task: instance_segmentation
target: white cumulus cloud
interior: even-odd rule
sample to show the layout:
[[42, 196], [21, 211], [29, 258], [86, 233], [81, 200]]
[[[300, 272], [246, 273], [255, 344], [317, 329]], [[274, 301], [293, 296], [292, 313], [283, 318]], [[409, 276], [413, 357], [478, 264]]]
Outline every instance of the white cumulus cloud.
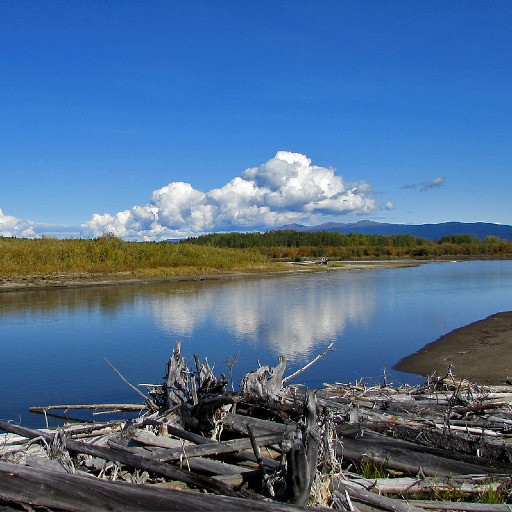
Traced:
[[5, 215], [0, 208], [0, 236], [9, 237], [33, 237], [37, 236], [34, 230], [36, 224], [33, 222], [20, 219], [13, 216]]
[[111, 232], [121, 237], [140, 240], [154, 240], [191, 236], [210, 231], [219, 231], [269, 228], [292, 222], [307, 221], [313, 217], [317, 221], [349, 213], [368, 213], [379, 209], [376, 201], [368, 196], [375, 192], [371, 186], [364, 181], [348, 184], [330, 168], [312, 165], [311, 160], [305, 155], [280, 150], [274, 157], [258, 167], [249, 168], [222, 187], [205, 192], [194, 189], [189, 183], [177, 182], [171, 183], [153, 192], [149, 203], [114, 214], [95, 214], [82, 227], [82, 236], [98, 236], [104, 233]]

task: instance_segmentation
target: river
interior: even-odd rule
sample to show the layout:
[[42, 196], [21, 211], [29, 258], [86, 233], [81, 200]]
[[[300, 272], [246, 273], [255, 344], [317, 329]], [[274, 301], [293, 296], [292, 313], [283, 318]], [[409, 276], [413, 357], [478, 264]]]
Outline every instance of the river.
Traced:
[[167, 361], [177, 339], [182, 341], [183, 353], [190, 361], [194, 353], [208, 358], [216, 374], [228, 373], [229, 362], [234, 362], [233, 379], [236, 385], [243, 374], [261, 364], [275, 365], [279, 353], [288, 359], [287, 374], [302, 366], [334, 341], [334, 349], [297, 379], [313, 388], [325, 382], [367, 380], [382, 380], [384, 369], [395, 382], [417, 383], [419, 377], [391, 370], [392, 366], [402, 358], [453, 329], [500, 311], [512, 309], [512, 261], [474, 261], [469, 262], [433, 263], [406, 268], [330, 271], [233, 280], [131, 285], [0, 293], [0, 330], [2, 383], [0, 399], [0, 418], [19, 421], [28, 426], [40, 426], [41, 419], [28, 413], [28, 406], [70, 403], [139, 402], [139, 397], [123, 383], [105, 362], [106, 357], [133, 383], [161, 383]]

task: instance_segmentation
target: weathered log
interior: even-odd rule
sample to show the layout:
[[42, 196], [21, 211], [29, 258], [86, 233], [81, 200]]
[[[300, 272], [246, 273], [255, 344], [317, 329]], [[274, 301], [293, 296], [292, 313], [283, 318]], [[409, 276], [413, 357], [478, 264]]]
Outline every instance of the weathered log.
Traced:
[[185, 358], [181, 358], [181, 341], [176, 341], [175, 349], [167, 365], [165, 381], [164, 380], [163, 389], [165, 400], [165, 405], [166, 409], [172, 409], [174, 406], [179, 405], [189, 400], [190, 396], [189, 387], [187, 379], [188, 371]]
[[[224, 462], [201, 457], [195, 457], [188, 459], [183, 459], [178, 465], [183, 469], [192, 471], [210, 476], [219, 475], [243, 475], [248, 472], [248, 469], [240, 466], [231, 464]], [[174, 464], [178, 464], [177, 460]]]
[[349, 437], [359, 437], [362, 433], [362, 423], [344, 423], [340, 425], [336, 425], [334, 430], [338, 436]]
[[[167, 437], [152, 435], [144, 431], [144, 436], [134, 435], [133, 440], [145, 445], [157, 447], [168, 448], [168, 451], [157, 452], [161, 461], [171, 461], [180, 459], [182, 457], [188, 458], [202, 456], [216, 456], [221, 454], [237, 452], [251, 448], [252, 444], [250, 438], [243, 438], [220, 442], [214, 442], [212, 439], [211, 442], [198, 445], [192, 445], [175, 447], [172, 442], [173, 440]], [[273, 435], [260, 436], [255, 439], [258, 446], [267, 446], [278, 443], [282, 440], [281, 434], [271, 434]]]
[[299, 439], [293, 439], [286, 456], [287, 464], [286, 480], [288, 492], [290, 495], [289, 502], [302, 505], [308, 501], [311, 484], [305, 444]]
[[[54, 412], [48, 411], [32, 411], [33, 414], [44, 416], [46, 424], [48, 424], [48, 418], [56, 419], [60, 422], [70, 423], [93, 424], [95, 420], [90, 420], [82, 418], [75, 417], [68, 414], [58, 414]], [[111, 409], [107, 411], [114, 411]]]
[[158, 408], [154, 402], [147, 396], [142, 393], [138, 388], [130, 383], [112, 363], [106, 358], [104, 358], [106, 362], [123, 381], [132, 389], [144, 399], [149, 408], [153, 410], [157, 410]]
[[[193, 433], [187, 431], [171, 425], [166, 427], [169, 434], [197, 444], [213, 444], [214, 441], [210, 438]], [[256, 462], [254, 454], [249, 452], [241, 451], [239, 452], [229, 453], [230, 460], [242, 462], [245, 461], [249, 461]], [[276, 470], [280, 467], [280, 463], [273, 459], [266, 457], [262, 457], [263, 461], [266, 467]], [[150, 424], [161, 425], [161, 423], [153, 420], [148, 420], [143, 423]], [[163, 460], [166, 460], [166, 452], [162, 450], [160, 454]], [[246, 435], [244, 430], [241, 434]], [[219, 449], [222, 445], [219, 442]], [[173, 451], [169, 453], [173, 456]]]
[[241, 387], [242, 394], [266, 399], [278, 396], [279, 392], [283, 389], [283, 377], [286, 366], [286, 361], [285, 357], [281, 355], [278, 360], [278, 364], [274, 369], [267, 366], [261, 366], [256, 370], [245, 375], [242, 380]]
[[318, 442], [319, 436], [316, 423], [316, 396], [314, 391], [308, 390], [306, 394], [306, 400], [304, 406], [305, 426], [301, 439], [294, 439], [287, 454], [287, 481], [291, 496], [290, 501], [297, 504], [303, 505], [308, 502], [314, 477], [317, 470], [318, 452]]
[[410, 503], [422, 508], [420, 510], [429, 510], [453, 512], [510, 512], [511, 508], [510, 505], [504, 504], [471, 503], [463, 502], [444, 502], [433, 500], [411, 500]]
[[[217, 494], [223, 494], [229, 496], [236, 496], [241, 494], [234, 491], [233, 488], [223, 483], [204, 476], [197, 475], [184, 471], [169, 464], [154, 461], [141, 456], [129, 453], [119, 450], [115, 450], [68, 439], [66, 441], [66, 449], [73, 452], [86, 454], [112, 461], [120, 462], [135, 468], [141, 469], [164, 476], [170, 479], [180, 481], [192, 486], [202, 488]], [[0, 429], [8, 432], [12, 432], [33, 439], [41, 437], [49, 441], [53, 441], [53, 435], [45, 432], [29, 429], [4, 422], [0, 422]]]
[[[498, 425], [510, 428], [512, 427], [512, 419], [506, 418], [501, 417], [496, 415], [488, 415], [486, 419], [486, 421], [492, 424], [498, 424]], [[503, 416], [503, 411], [500, 411], [496, 413], [498, 414], [502, 414]]]
[[242, 415], [267, 419], [274, 421], [288, 423], [303, 416], [304, 400], [302, 397], [292, 396], [291, 390], [288, 388], [285, 393], [284, 390], [278, 397], [262, 399], [253, 395], [243, 395], [242, 400], [237, 403], [236, 412]]
[[427, 476], [456, 476], [462, 474], [476, 474], [497, 472], [493, 469], [478, 465], [445, 458], [440, 456], [422, 452], [422, 447], [416, 444], [367, 433], [356, 439], [346, 438], [335, 442], [335, 449], [338, 456], [356, 462], [367, 460], [371, 460], [388, 468], [414, 475], [421, 471]]
[[[440, 403], [453, 403], [453, 400], [460, 396], [458, 394], [442, 392], [436, 392], [438, 393], [422, 394], [416, 394], [412, 395], [415, 399], [422, 400], [431, 400]], [[475, 402], [487, 401], [491, 400], [495, 400], [512, 399], [512, 392], [484, 392], [482, 393], [471, 393], [471, 400]]]
[[424, 512], [423, 510], [403, 500], [392, 499], [387, 497], [376, 494], [360, 487], [356, 484], [345, 481], [336, 481], [334, 484], [335, 491], [347, 492], [352, 500], [370, 505], [386, 511], [395, 512]]
[[[116, 421], [97, 423], [73, 425], [59, 427], [60, 430], [65, 433], [67, 437], [79, 437], [79, 436], [92, 434], [97, 435], [99, 431], [106, 429], [112, 429], [119, 428], [125, 421], [114, 420]], [[0, 434], [0, 446], [5, 446], [13, 444], [18, 444], [26, 441], [27, 437], [9, 433], [7, 434]], [[39, 429], [39, 431], [50, 433], [53, 435], [56, 430], [46, 429]]]
[[173, 449], [177, 448], [182, 450], [184, 446], [191, 446], [191, 443], [185, 440], [166, 436], [168, 435], [157, 435], [144, 429], [137, 429], [131, 437], [131, 440], [139, 445], [157, 448]]
[[220, 407], [225, 405], [229, 405], [237, 403], [241, 401], [241, 397], [234, 393], [221, 393], [223, 394], [208, 395], [200, 399], [199, 400], [197, 405], [191, 409], [198, 415], [201, 415], [205, 409], [211, 409]]
[[305, 428], [303, 435], [303, 441], [306, 447], [307, 456], [310, 475], [310, 482], [312, 485], [317, 468], [319, 446], [319, 434], [317, 424], [317, 406], [316, 393], [312, 390], [308, 390], [306, 394], [306, 399], [304, 408]]
[[[282, 503], [263, 501], [250, 501], [240, 498], [157, 488], [127, 483], [109, 481], [76, 474], [57, 474], [52, 471], [38, 470], [10, 463], [0, 462], [0, 495], [5, 502], [65, 511], [86, 512], [91, 510], [158, 511], [180, 512], [186, 510], [191, 512], [228, 510], [235, 512], [245, 512], [249, 510], [259, 512], [290, 512], [304, 509]], [[307, 510], [328, 511], [329, 509], [317, 508]]]
[[87, 410], [91, 409], [95, 410], [100, 409], [115, 409], [121, 411], [133, 412], [147, 410], [149, 406], [138, 404], [114, 404], [107, 403], [103, 404], [74, 404], [60, 405], [38, 406], [33, 406], [29, 408], [29, 412], [39, 412], [53, 410]]
[[512, 393], [512, 387], [509, 382], [509, 384], [507, 385], [493, 385], [479, 386], [479, 388], [483, 391], [493, 392], [496, 393]]
[[268, 492], [271, 497], [275, 497], [275, 492], [267, 474], [265, 465], [261, 456], [260, 450], [253, 431], [250, 425], [247, 426], [251, 444], [253, 449], [253, 452], [261, 472], [263, 483]]
[[203, 395], [207, 393], [217, 384], [217, 380], [206, 358], [204, 364], [201, 364], [198, 354], [194, 354], [194, 357], [196, 366], [198, 383], [197, 390], [198, 388], [198, 395]]
[[[359, 508], [356, 508], [352, 502], [348, 493], [347, 492], [343, 493], [336, 491], [331, 494], [331, 498], [336, 508], [341, 510], [344, 512], [361, 512]], [[372, 512], [376, 510], [372, 508]]]
[[234, 488], [238, 488], [249, 482], [261, 482], [261, 472], [258, 468], [254, 470], [247, 470], [243, 473], [230, 475], [213, 475], [212, 478], [223, 482], [234, 487]]
[[[187, 471], [192, 471], [208, 475], [230, 475], [243, 473], [247, 470], [238, 466], [229, 464], [224, 462], [208, 459], [201, 457], [193, 457], [189, 459], [185, 457], [176, 457], [173, 461], [173, 465], [177, 466]], [[112, 439], [108, 441], [109, 447], [116, 451], [120, 451], [136, 457], [140, 456], [147, 460], [157, 463], [163, 462], [159, 456], [153, 452], [138, 448], [128, 447]]]
[[[410, 478], [406, 477], [396, 478], [378, 478], [374, 479], [354, 478], [350, 478], [350, 481], [362, 487], [380, 494], [385, 494], [406, 495], [433, 492], [455, 492], [467, 495], [479, 494], [490, 489], [496, 490], [503, 485], [510, 485], [512, 479], [510, 475], [493, 475], [492, 477], [488, 475], [470, 475], [466, 477], [443, 478], [439, 477]], [[337, 480], [340, 478], [334, 477], [333, 480]]]
[[449, 424], [437, 423], [434, 425], [437, 429], [445, 431], [454, 432], [460, 432], [474, 435], [480, 437], [490, 436], [493, 437], [500, 437], [501, 433], [492, 430], [481, 426], [472, 427], [467, 425], [456, 425], [450, 422]]
[[211, 435], [215, 430], [215, 420], [216, 412], [220, 409], [235, 403], [239, 402], [241, 397], [232, 393], [228, 394], [224, 393], [225, 381], [221, 379], [217, 382], [216, 386], [222, 386], [220, 392], [213, 390], [213, 394], [202, 395], [198, 395], [198, 402], [195, 406], [188, 403], [182, 405], [181, 410], [181, 422], [183, 427], [188, 430], [199, 431], [207, 435]]
[[256, 435], [263, 435], [273, 433], [279, 434], [292, 433], [296, 431], [297, 427], [295, 424], [284, 424], [252, 417], [242, 415], [234, 413], [227, 413], [223, 419], [223, 425], [225, 429], [244, 435], [247, 431], [247, 425], [250, 424]]
[[[170, 424], [166, 423], [163, 425], [165, 425], [169, 434], [186, 440], [196, 444], [203, 444], [212, 442], [212, 439], [201, 435], [190, 432]], [[146, 421], [143, 423], [148, 424], [162, 425], [162, 422], [150, 421]]]
[[62, 473], [67, 473], [68, 471], [58, 460], [50, 459], [38, 456], [29, 456], [26, 458], [25, 465], [37, 469], [42, 469]]
[[367, 427], [374, 431], [379, 432], [384, 430], [394, 438], [420, 445], [422, 451], [428, 453], [458, 460], [491, 468], [500, 473], [512, 472], [512, 466], [509, 462], [512, 457], [512, 447], [501, 441], [497, 441], [486, 438], [468, 436], [463, 432], [448, 429], [442, 430], [426, 426], [408, 425], [398, 419], [384, 423], [364, 423]]
[[493, 402], [491, 403], [487, 403], [472, 405], [467, 407], [463, 407], [459, 406], [453, 407], [452, 412], [453, 415], [465, 415], [469, 413], [480, 413], [485, 411], [490, 410], [498, 409], [507, 404], [503, 402]]
[[330, 343], [328, 347], [321, 353], [308, 363], [304, 366], [295, 372], [288, 376], [282, 379], [282, 383], [284, 384], [296, 377], [302, 373], [310, 367], [320, 359], [329, 351], [330, 351], [334, 344], [335, 343]]
[[284, 372], [286, 368], [286, 358], [281, 354], [278, 359], [278, 365], [274, 368], [272, 368], [270, 374], [270, 379], [266, 382], [267, 392], [269, 397], [277, 396], [279, 392], [283, 389], [283, 380]]

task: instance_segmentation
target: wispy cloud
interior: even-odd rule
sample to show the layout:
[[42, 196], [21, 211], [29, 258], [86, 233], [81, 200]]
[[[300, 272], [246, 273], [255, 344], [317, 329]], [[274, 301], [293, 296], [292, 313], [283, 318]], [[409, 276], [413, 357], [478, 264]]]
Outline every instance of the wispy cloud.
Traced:
[[106, 232], [111, 232], [123, 238], [154, 240], [183, 237], [216, 230], [262, 229], [292, 222], [308, 221], [313, 215], [317, 220], [349, 213], [369, 213], [378, 209], [377, 201], [367, 196], [375, 192], [371, 185], [363, 181], [348, 184], [330, 168], [311, 165], [311, 160], [305, 155], [280, 150], [274, 157], [258, 167], [249, 168], [222, 187], [205, 192], [193, 188], [189, 183], [173, 182], [153, 192], [149, 203], [113, 214], [95, 214], [82, 227], [82, 236], [98, 236]]
[[444, 177], [435, 177], [429, 181], [418, 183], [413, 183], [405, 184], [400, 187], [402, 189], [416, 189], [419, 187], [420, 192], [424, 192], [436, 188], [438, 188], [444, 185], [445, 179]]
[[37, 223], [33, 221], [20, 219], [13, 216], [5, 215], [0, 208], [0, 236], [7, 237], [34, 238], [45, 235], [63, 238], [76, 237], [80, 235], [80, 226]]
[[51, 224], [35, 223], [34, 230], [37, 236], [45, 235], [60, 238], [66, 238], [79, 237], [81, 234], [81, 226], [77, 225], [69, 225]]
[[444, 185], [445, 179], [444, 177], [437, 177], [427, 182], [422, 183], [421, 186], [420, 191], [423, 192], [436, 188], [438, 188]]
[[387, 203], [386, 201], [385, 208], [387, 210], [394, 210], [396, 207], [394, 203], [390, 201], [388, 201]]

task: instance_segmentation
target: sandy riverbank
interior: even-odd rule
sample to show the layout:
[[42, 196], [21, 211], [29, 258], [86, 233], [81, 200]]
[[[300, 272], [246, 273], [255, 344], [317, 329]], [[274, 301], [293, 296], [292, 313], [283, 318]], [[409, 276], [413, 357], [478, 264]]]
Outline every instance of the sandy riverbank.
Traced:
[[418, 374], [424, 376], [431, 375], [434, 371], [440, 374], [444, 374], [451, 363], [455, 375], [480, 384], [500, 384], [512, 379], [512, 312], [500, 312], [481, 320], [455, 330], [432, 342], [416, 353], [401, 360], [394, 368], [401, 371]]
[[327, 265], [305, 264], [283, 263], [281, 270], [246, 272], [220, 272], [208, 274], [201, 274], [191, 269], [191, 273], [187, 274], [164, 277], [151, 277], [139, 276], [130, 272], [124, 272], [113, 274], [63, 273], [54, 274], [0, 277], [0, 292], [23, 290], [36, 290], [52, 288], [66, 288], [91, 286], [127, 285], [132, 284], [174, 282], [206, 280], [219, 280], [260, 277], [265, 276], [275, 276], [284, 274], [306, 272], [356, 270], [372, 270], [384, 268], [396, 268], [414, 266], [427, 262], [411, 260], [377, 260], [373, 261], [357, 261], [331, 262]]

